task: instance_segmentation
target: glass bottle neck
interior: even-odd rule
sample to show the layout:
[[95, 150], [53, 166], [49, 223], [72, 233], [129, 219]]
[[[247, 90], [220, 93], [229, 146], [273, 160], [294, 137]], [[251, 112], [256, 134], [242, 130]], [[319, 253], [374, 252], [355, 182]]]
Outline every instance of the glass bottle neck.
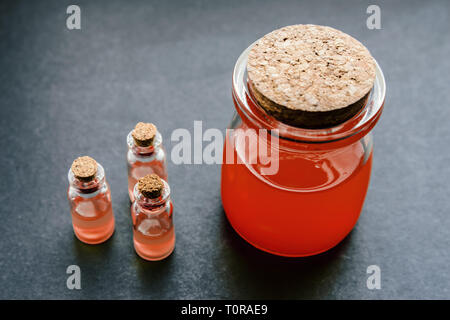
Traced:
[[148, 198], [143, 195], [138, 189], [138, 184], [137, 182], [133, 190], [135, 201], [140, 207], [150, 212], [157, 212], [161, 208], [165, 207], [170, 201], [170, 188], [168, 184], [165, 180], [161, 179], [164, 185], [163, 189], [160, 196], [156, 198]]
[[151, 145], [146, 147], [142, 147], [137, 145], [134, 140], [132, 136], [132, 131], [130, 131], [127, 137], [127, 144], [130, 151], [135, 155], [144, 157], [147, 156], [151, 156], [156, 153], [161, 148], [162, 144], [162, 138], [161, 133], [157, 132]]
[[100, 190], [106, 186], [106, 182], [104, 170], [102, 166], [97, 162], [97, 172], [95, 178], [90, 181], [85, 182], [77, 179], [70, 168], [68, 174], [68, 179], [70, 187], [74, 189], [81, 194], [91, 194], [96, 192]]
[[151, 205], [142, 202], [136, 201], [136, 205], [139, 207], [139, 211], [144, 213], [148, 215], [157, 215], [162, 212], [164, 212], [166, 207], [170, 202], [170, 198], [167, 198], [167, 199], [157, 205]]

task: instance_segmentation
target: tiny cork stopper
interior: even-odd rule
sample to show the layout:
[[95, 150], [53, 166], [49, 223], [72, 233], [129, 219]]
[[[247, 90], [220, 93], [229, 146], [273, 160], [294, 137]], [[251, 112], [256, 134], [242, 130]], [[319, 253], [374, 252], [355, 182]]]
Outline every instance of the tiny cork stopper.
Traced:
[[163, 182], [157, 174], [150, 174], [143, 177], [138, 180], [138, 188], [139, 192], [143, 194], [146, 197], [152, 199], [157, 198], [162, 195], [162, 191], [164, 187], [164, 183]]
[[138, 123], [137, 123], [132, 133], [132, 136], [136, 144], [141, 147], [147, 147], [151, 145], [157, 132], [157, 129], [155, 125], [151, 123], [146, 123], [140, 122]]
[[330, 27], [313, 25], [292, 25], [273, 31], [257, 41], [250, 51], [247, 64], [247, 71], [249, 82], [249, 87], [254, 97], [263, 109], [278, 120], [290, 125], [306, 128], [324, 128], [336, 125], [349, 119], [353, 116], [365, 105], [370, 92], [374, 84], [376, 67], [375, 62], [367, 48], [354, 38], [340, 31]]
[[94, 179], [96, 175], [97, 171], [97, 162], [92, 158], [88, 156], [82, 156], [74, 160], [72, 164], [71, 169], [75, 177], [81, 181], [86, 182], [88, 182]]

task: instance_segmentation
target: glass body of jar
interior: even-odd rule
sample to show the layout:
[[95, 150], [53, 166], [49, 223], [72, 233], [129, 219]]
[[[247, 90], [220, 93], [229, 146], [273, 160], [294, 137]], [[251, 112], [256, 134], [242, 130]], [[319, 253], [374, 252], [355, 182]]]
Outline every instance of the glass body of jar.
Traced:
[[170, 255], [174, 249], [175, 243], [175, 233], [173, 221], [173, 205], [170, 198], [170, 189], [166, 181], [163, 179], [164, 188], [161, 196], [155, 199], [147, 198], [138, 191], [137, 184], [134, 188], [134, 196], [135, 200], [131, 206], [131, 210], [133, 226], [133, 240], [135, 249], [138, 255], [144, 259], [152, 261], [161, 260]]
[[128, 191], [131, 202], [135, 201], [133, 192], [135, 184], [137, 183], [138, 179], [146, 175], [154, 173], [163, 179], [167, 181], [166, 154], [162, 142], [161, 134], [158, 131], [153, 142], [149, 147], [141, 147], [135, 144], [131, 132], [130, 132], [127, 137], [128, 152], [127, 153], [128, 183]]
[[[362, 209], [370, 178], [372, 159], [372, 137], [370, 132], [380, 116], [383, 108], [385, 93], [385, 84], [382, 72], [377, 63], [376, 80], [365, 107], [354, 117], [335, 127], [323, 129], [301, 129], [284, 124], [265, 113], [252, 96], [247, 84], [246, 64], [250, 46], [238, 59], [233, 74], [233, 99], [236, 111], [226, 135], [222, 168], [221, 187], [222, 202], [227, 217], [232, 226], [239, 235], [257, 248], [278, 255], [294, 257], [314, 255], [325, 251], [333, 247], [346, 237], [356, 223]], [[270, 157], [260, 157], [261, 150]], [[257, 140], [258, 147], [251, 145]], [[252, 135], [257, 137], [252, 140]]]
[[74, 233], [80, 241], [90, 244], [96, 244], [101, 243], [109, 239], [114, 231], [115, 224], [111, 201], [111, 195], [109, 186], [106, 181], [103, 167], [99, 163], [96, 176], [91, 182], [82, 182], [76, 178], [71, 170], [69, 170], [68, 177], [69, 183], [68, 194], [68, 198], [71, 210], [72, 221]]

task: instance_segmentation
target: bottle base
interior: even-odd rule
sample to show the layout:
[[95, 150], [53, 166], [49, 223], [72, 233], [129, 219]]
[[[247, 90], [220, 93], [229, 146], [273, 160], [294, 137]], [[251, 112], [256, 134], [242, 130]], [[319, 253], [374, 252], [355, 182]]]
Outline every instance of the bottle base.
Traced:
[[136, 254], [143, 259], [149, 261], [159, 261], [164, 259], [171, 255], [174, 250], [175, 246], [174, 244], [171, 248], [171, 249], [162, 255], [158, 255], [158, 256], [146, 254], [138, 248], [140, 247], [135, 244], [137, 243], [134, 243], [134, 246]]
[[102, 243], [107, 241], [113, 234], [115, 229], [115, 226], [114, 219], [111, 224], [105, 231], [100, 234], [99, 233], [93, 234], [89, 234], [78, 231], [74, 226], [74, 233], [78, 240], [79, 240], [84, 243], [93, 245]]

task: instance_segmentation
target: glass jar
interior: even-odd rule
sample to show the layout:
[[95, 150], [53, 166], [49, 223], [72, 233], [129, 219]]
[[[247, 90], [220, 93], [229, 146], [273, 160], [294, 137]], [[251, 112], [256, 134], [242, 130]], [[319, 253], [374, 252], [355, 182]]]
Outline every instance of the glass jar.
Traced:
[[111, 201], [111, 195], [109, 186], [106, 181], [103, 167], [97, 162], [97, 172], [94, 179], [88, 182], [84, 182], [76, 178], [70, 168], [68, 174], [69, 185], [68, 192], [68, 198], [71, 210], [72, 221], [74, 233], [80, 241], [90, 244], [96, 244], [101, 243], [109, 239], [114, 231], [115, 224]]
[[175, 234], [173, 222], [173, 206], [170, 197], [170, 188], [166, 181], [161, 179], [164, 185], [163, 191], [159, 197], [152, 199], [144, 196], [138, 189], [137, 183], [134, 188], [134, 196], [135, 200], [131, 207], [132, 220], [133, 224], [133, 238], [135, 250], [139, 256], [146, 260], [154, 261], [163, 259], [170, 255], [174, 249], [175, 243]]
[[148, 174], [154, 173], [163, 179], [167, 181], [166, 158], [165, 150], [162, 144], [162, 137], [158, 130], [152, 144], [147, 147], [138, 146], [135, 142], [132, 136], [132, 130], [127, 137], [128, 152], [127, 153], [128, 183], [128, 191], [131, 202], [135, 201], [133, 191], [138, 179]]
[[[372, 136], [370, 132], [378, 120], [382, 112], [385, 96], [385, 82], [381, 68], [376, 63], [376, 79], [366, 105], [357, 115], [343, 123], [331, 128], [321, 129], [303, 129], [287, 125], [270, 116], [259, 106], [249, 90], [246, 69], [248, 55], [252, 45], [243, 52], [237, 61], [233, 74], [232, 96], [236, 111], [226, 135], [221, 178], [221, 193], [224, 210], [231, 225], [240, 236], [257, 248], [278, 255], [294, 257], [314, 255], [332, 248], [345, 238], [355, 225], [362, 209], [370, 178], [372, 159]], [[267, 159], [263, 160], [258, 156], [261, 150], [273, 156], [277, 165], [270, 164], [275, 170], [268, 168]], [[257, 136], [258, 150], [242, 136], [252, 137], [250, 133]]]

